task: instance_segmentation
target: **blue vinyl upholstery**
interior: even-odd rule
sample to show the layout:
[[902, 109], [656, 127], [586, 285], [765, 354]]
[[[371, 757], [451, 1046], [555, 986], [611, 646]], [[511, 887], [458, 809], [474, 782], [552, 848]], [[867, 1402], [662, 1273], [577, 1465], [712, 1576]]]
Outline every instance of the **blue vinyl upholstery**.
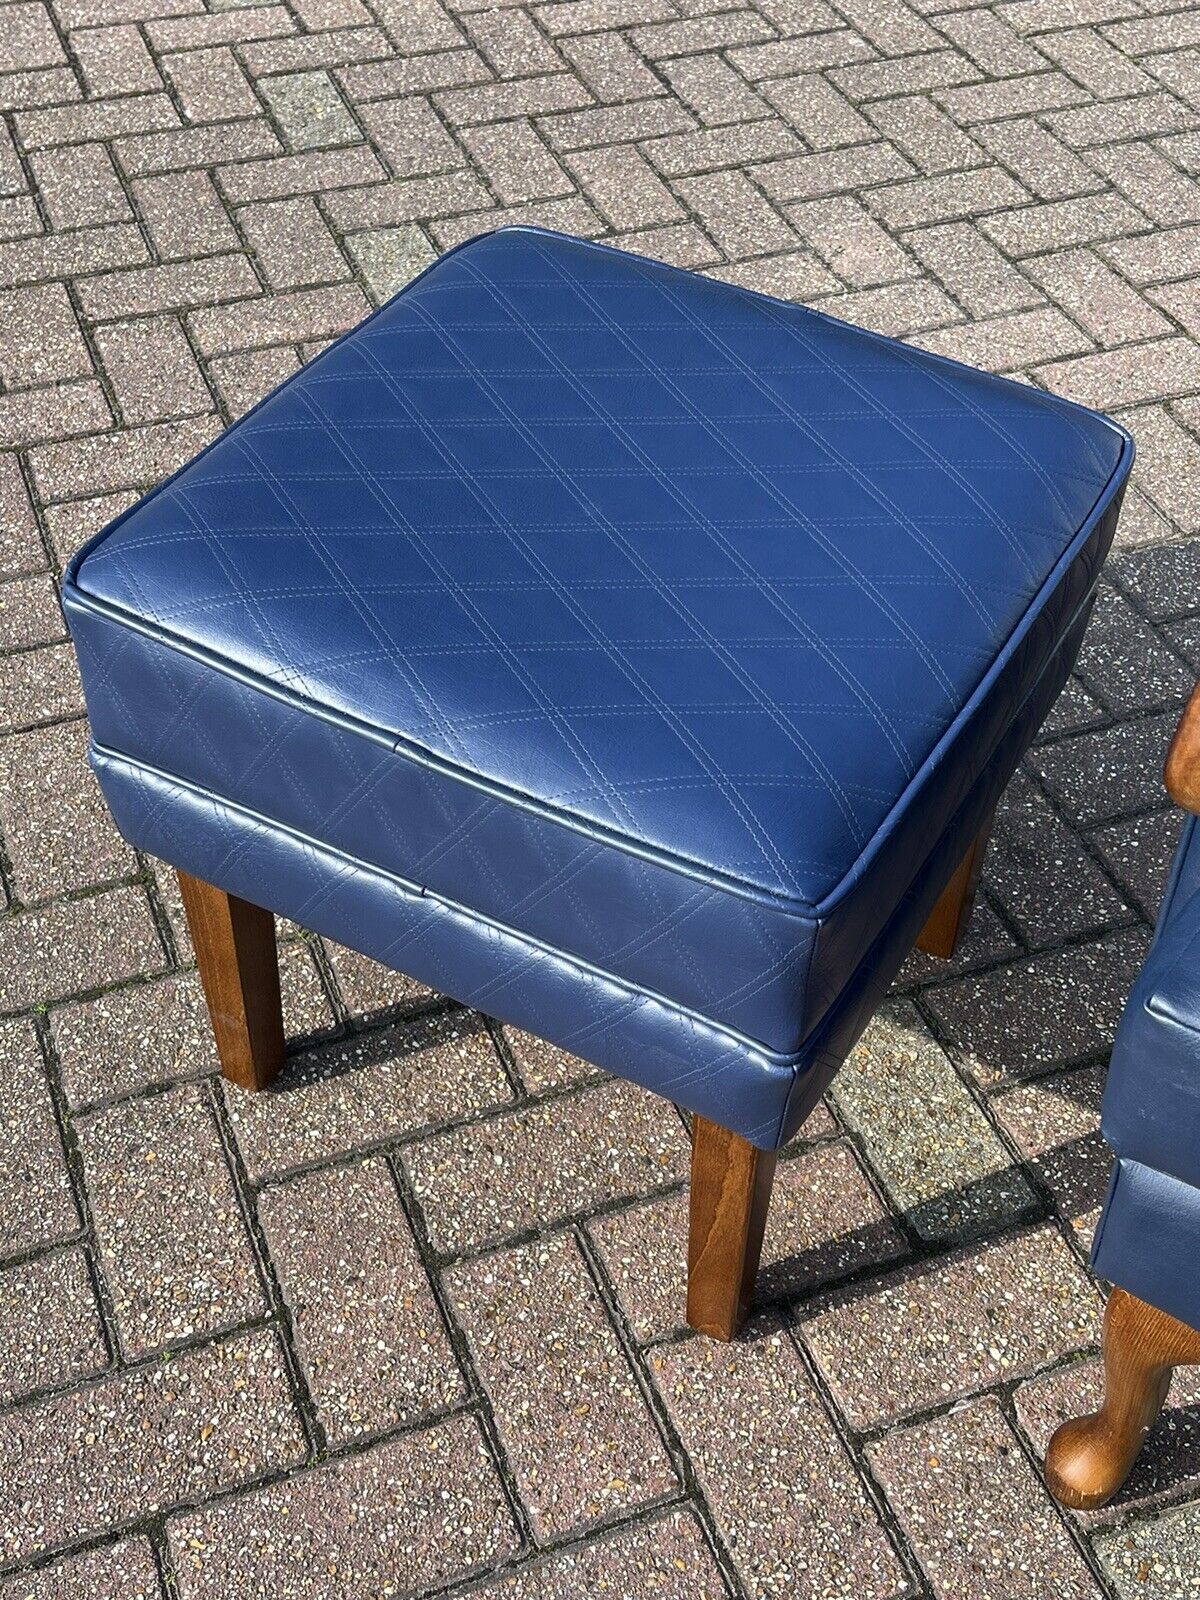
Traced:
[[1071, 670], [1133, 453], [1127, 434], [1097, 414], [798, 308], [603, 247], [523, 227], [487, 235], [449, 253], [75, 556], [64, 591], [92, 717], [93, 762], [121, 829], [132, 842], [699, 1109], [765, 1147], [787, 1138], [852, 1040]]
[[1097, 1271], [1141, 1297], [1200, 1329], [1200, 828], [1190, 815], [1184, 826], [1150, 952], [1127, 1001], [1113, 1049], [1103, 1106], [1102, 1129], [1117, 1157], [1106, 1207], [1092, 1253]]

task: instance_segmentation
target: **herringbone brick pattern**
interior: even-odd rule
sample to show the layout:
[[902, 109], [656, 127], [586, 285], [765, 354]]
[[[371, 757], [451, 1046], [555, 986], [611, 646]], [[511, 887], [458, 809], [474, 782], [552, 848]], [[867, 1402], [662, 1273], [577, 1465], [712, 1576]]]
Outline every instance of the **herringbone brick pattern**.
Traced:
[[[1173, 717], [1200, 664], [1200, 266], [1200, 10], [1182, 0], [579, 0], [504, 6], [465, 0], [1, 0], [0, 37], [0, 1107], [0, 1597], [361, 1600], [391, 1594], [875, 1597], [1193, 1596], [1200, 1559], [1200, 1381], [1186, 1381], [1123, 1499], [1101, 1520], [1063, 1516], [1041, 1488], [1036, 1464], [1054, 1420], [1095, 1392], [1099, 1294], [1084, 1265], [1106, 1171], [1096, 1114], [1112, 1027], [1145, 945], [1176, 828], [1158, 774]], [[294, 1055], [279, 1091], [255, 1099], [221, 1088], [172, 877], [117, 839], [86, 773], [80, 692], [55, 595], [55, 575], [76, 545], [446, 246], [509, 219], [534, 219], [780, 294], [1115, 411], [1138, 436], [1138, 475], [1079, 671], [1005, 800], [968, 949], [950, 970], [918, 957], [780, 1170], [753, 1333], [726, 1351], [680, 1329], [686, 1129], [669, 1107], [294, 929], [284, 929], [283, 973]]]

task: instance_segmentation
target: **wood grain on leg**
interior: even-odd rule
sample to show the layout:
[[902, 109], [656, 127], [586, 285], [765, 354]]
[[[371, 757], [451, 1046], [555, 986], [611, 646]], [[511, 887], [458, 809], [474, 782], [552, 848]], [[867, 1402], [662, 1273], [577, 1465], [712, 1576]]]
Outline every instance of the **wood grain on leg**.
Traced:
[[929, 915], [916, 941], [917, 948], [930, 955], [945, 960], [951, 959], [969, 923], [992, 822], [990, 815], [965, 854]]
[[1061, 1503], [1073, 1509], [1088, 1510], [1104, 1505], [1121, 1487], [1165, 1401], [1174, 1366], [1200, 1363], [1200, 1332], [1117, 1287], [1109, 1296], [1104, 1316], [1103, 1347], [1106, 1391], [1100, 1411], [1065, 1423], [1053, 1435], [1046, 1453], [1045, 1476], [1048, 1488]]
[[271, 913], [179, 871], [178, 877], [224, 1077], [248, 1090], [263, 1089], [278, 1074], [284, 1057], [284, 1037], [274, 918]]
[[776, 1161], [775, 1151], [762, 1151], [717, 1124], [696, 1115], [693, 1120], [688, 1263], [687, 1319], [692, 1328], [724, 1342], [734, 1338], [745, 1320], [753, 1294]]

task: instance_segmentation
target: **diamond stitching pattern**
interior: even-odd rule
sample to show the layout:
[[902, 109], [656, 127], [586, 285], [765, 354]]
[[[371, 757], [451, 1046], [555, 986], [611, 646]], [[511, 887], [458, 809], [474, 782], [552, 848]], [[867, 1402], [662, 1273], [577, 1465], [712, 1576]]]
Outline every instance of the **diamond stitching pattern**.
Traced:
[[642, 846], [742, 879], [753, 890], [815, 904], [840, 880], [966, 699], [1113, 473], [1120, 439], [1101, 419], [752, 295], [551, 235], [514, 229], [455, 253], [297, 379], [121, 524], [86, 560], [82, 587], [281, 686]]

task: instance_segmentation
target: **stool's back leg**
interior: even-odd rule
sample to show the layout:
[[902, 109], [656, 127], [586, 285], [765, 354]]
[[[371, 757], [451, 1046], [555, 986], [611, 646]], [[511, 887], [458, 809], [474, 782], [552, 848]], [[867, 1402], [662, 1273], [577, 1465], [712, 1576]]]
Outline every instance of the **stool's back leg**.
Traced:
[[735, 1336], [748, 1314], [758, 1268], [776, 1160], [776, 1152], [759, 1150], [739, 1136], [698, 1115], [693, 1120], [688, 1260], [687, 1321], [695, 1330], [726, 1342]]
[[1109, 1501], [1124, 1481], [1165, 1401], [1174, 1366], [1200, 1363], [1200, 1333], [1118, 1287], [1109, 1295], [1104, 1318], [1103, 1347], [1105, 1374], [1104, 1402], [1099, 1412], [1064, 1423], [1052, 1437], [1046, 1453], [1045, 1476], [1050, 1491], [1063, 1504], [1079, 1510], [1093, 1509]]
[[177, 872], [224, 1078], [249, 1090], [262, 1089], [276, 1076], [284, 1059], [284, 1037], [274, 918], [272, 913], [181, 872]]
[[917, 948], [930, 955], [946, 960], [951, 959], [969, 922], [992, 822], [990, 815], [974, 839], [929, 915], [916, 941]]

